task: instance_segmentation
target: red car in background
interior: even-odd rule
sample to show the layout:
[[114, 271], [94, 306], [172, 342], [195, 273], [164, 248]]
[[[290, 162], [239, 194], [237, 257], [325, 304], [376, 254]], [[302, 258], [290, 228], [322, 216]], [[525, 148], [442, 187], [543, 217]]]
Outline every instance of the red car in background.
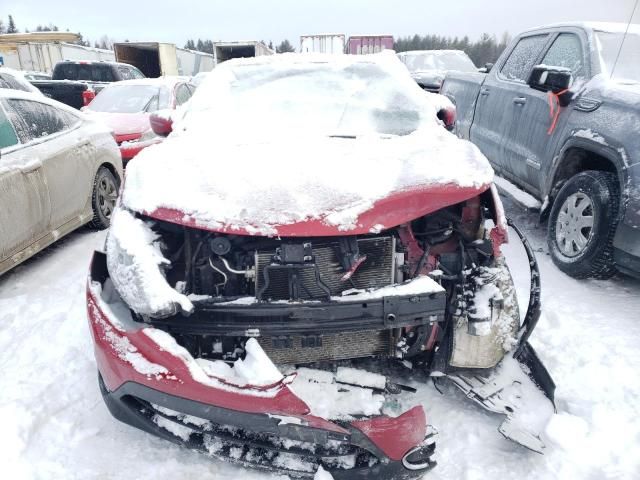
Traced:
[[98, 119], [111, 128], [125, 164], [144, 148], [148, 146], [162, 141], [163, 137], [156, 135], [151, 128], [149, 118], [152, 113], [161, 110], [173, 110], [190, 99], [196, 87], [183, 78], [177, 77], [162, 77], [131, 80], [114, 83], [104, 88], [86, 108], [84, 112]]

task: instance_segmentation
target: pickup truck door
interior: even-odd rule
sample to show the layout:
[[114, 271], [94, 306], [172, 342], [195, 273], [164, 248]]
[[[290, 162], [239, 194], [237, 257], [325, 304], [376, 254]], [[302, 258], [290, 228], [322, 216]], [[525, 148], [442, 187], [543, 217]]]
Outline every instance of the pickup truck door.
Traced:
[[42, 169], [42, 162], [31, 154], [29, 146], [20, 144], [19, 138], [2, 105], [0, 105], [0, 273], [15, 265], [9, 258], [36, 242], [48, 232], [50, 213], [50, 203], [46, 181]]
[[19, 136], [33, 144], [30, 150], [34, 159], [38, 159], [47, 185], [51, 207], [49, 230], [56, 230], [71, 220], [78, 219], [86, 210], [91, 193], [95, 164], [96, 147], [90, 142], [90, 136], [82, 132], [82, 121], [80, 117], [70, 112], [35, 100], [17, 99], [9, 99], [7, 102], [9, 110], [21, 121], [14, 123]]
[[499, 172], [509, 171], [508, 161], [504, 157], [505, 143], [512, 134], [515, 127], [511, 121], [510, 114], [514, 108], [520, 107], [515, 101], [517, 88], [526, 83], [528, 73], [539, 57], [548, 39], [548, 33], [522, 37], [515, 45], [505, 59], [493, 68], [480, 88], [475, 114], [470, 133], [470, 140], [478, 146]]
[[[521, 84], [514, 88], [514, 106], [508, 114], [509, 122], [513, 127], [505, 144], [504, 155], [508, 171], [521, 186], [535, 194], [541, 194], [542, 171], [546, 171], [562, 134], [562, 126], [569, 113], [568, 109], [562, 108], [556, 125], [553, 129], [549, 93], [531, 88], [527, 85]], [[539, 63], [550, 66], [563, 67], [571, 69], [574, 81], [582, 81], [589, 76], [585, 46], [578, 31], [557, 33], [553, 35], [549, 47]]]

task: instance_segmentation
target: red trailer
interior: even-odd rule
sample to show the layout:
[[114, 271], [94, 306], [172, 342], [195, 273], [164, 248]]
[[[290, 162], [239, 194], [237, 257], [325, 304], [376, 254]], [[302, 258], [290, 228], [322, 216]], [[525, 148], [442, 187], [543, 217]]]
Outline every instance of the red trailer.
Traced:
[[393, 49], [394, 45], [394, 39], [392, 35], [381, 35], [355, 35], [349, 37], [348, 46], [348, 54], [363, 54], [378, 53], [386, 49]]

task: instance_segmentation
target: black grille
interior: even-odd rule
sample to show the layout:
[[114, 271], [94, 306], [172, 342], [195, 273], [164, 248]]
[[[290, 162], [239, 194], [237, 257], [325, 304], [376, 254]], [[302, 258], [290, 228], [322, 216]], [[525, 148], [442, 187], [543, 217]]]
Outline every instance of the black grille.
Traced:
[[393, 344], [390, 330], [377, 331], [346, 332], [331, 335], [303, 336], [298, 335], [282, 337], [262, 337], [258, 338], [259, 343], [272, 361], [277, 364], [282, 365], [303, 364], [324, 361], [333, 361], [382, 355], [387, 356], [392, 355]]
[[[367, 256], [366, 261], [361, 264], [349, 281], [342, 281], [345, 272], [340, 263], [337, 254], [339, 250], [338, 243], [313, 244], [313, 251], [322, 281], [327, 285], [332, 295], [339, 295], [342, 291], [352, 288], [364, 289], [369, 288], [378, 288], [392, 284], [394, 272], [393, 258], [395, 245], [393, 237], [377, 237], [358, 240], [359, 253]], [[280, 300], [289, 300], [289, 292], [288, 273], [284, 270], [270, 270], [269, 275], [270, 284], [263, 294], [263, 299]], [[299, 276], [303, 287], [300, 292], [300, 297], [304, 299], [322, 298], [324, 293], [315, 280], [315, 273], [313, 268], [300, 269]], [[258, 251], [256, 259], [257, 270], [256, 291], [264, 284], [263, 269], [271, 263], [275, 251]]]

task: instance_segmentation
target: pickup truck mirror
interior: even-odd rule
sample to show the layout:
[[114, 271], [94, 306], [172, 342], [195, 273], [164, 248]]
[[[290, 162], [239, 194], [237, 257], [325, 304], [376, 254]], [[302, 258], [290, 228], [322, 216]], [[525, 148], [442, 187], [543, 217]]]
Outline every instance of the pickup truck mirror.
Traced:
[[494, 65], [494, 63], [485, 63], [484, 67], [479, 68], [478, 71], [481, 73], [489, 73], [492, 69]]
[[538, 65], [534, 67], [529, 79], [528, 84], [531, 88], [547, 92], [549, 91], [555, 94], [567, 90], [572, 85], [572, 75], [570, 70], [566, 68], [542, 65]]
[[153, 131], [156, 135], [164, 137], [168, 136], [172, 131], [172, 127], [171, 110], [161, 110], [151, 114], [149, 118], [150, 124]]

